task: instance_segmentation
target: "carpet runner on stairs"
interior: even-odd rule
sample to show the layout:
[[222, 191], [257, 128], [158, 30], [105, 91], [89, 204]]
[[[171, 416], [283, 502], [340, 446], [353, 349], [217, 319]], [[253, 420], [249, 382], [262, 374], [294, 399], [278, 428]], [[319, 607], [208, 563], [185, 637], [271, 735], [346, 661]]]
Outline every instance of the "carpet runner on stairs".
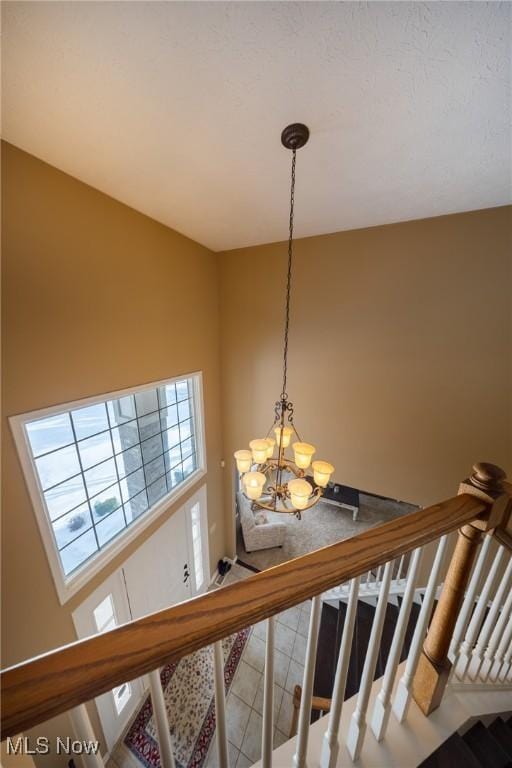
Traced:
[[454, 768], [459, 766], [467, 768], [512, 768], [512, 717], [506, 722], [498, 715], [487, 728], [481, 720], [477, 722], [462, 735], [455, 733], [448, 739], [419, 766], [419, 768]]
[[[340, 600], [338, 608], [326, 603], [322, 606], [314, 684], [314, 696], [331, 698], [347, 608], [344, 602]], [[345, 700], [356, 694], [359, 689], [376, 607], [363, 600], [359, 600], [352, 644], [345, 695]], [[374, 679], [381, 677], [384, 673], [400, 608], [388, 602]], [[413, 604], [406, 632], [401, 661], [407, 657], [420, 608]], [[397, 599], [401, 606], [401, 596]], [[313, 719], [319, 718], [317, 713]]]

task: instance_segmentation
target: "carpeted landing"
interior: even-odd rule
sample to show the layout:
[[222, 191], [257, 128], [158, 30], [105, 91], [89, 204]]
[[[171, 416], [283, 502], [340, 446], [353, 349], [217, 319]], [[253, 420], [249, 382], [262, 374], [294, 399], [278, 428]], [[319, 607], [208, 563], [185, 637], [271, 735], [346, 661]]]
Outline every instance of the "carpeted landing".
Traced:
[[415, 511], [418, 507], [407, 503], [361, 493], [358, 519], [354, 522], [351, 510], [321, 501], [314, 507], [302, 513], [302, 520], [288, 515], [266, 512], [269, 521], [285, 522], [288, 527], [286, 538], [282, 548], [274, 548], [247, 553], [245, 549], [239, 523], [237, 523], [237, 555], [241, 561], [259, 570], [263, 570], [328, 545], [354, 536], [370, 528]]

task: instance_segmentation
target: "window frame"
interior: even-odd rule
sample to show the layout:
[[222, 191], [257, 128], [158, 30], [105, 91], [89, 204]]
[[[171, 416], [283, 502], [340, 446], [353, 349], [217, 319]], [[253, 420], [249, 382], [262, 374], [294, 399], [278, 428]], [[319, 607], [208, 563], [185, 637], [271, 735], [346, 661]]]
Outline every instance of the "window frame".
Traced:
[[[134, 539], [198, 482], [207, 473], [202, 371], [195, 371], [138, 386], [92, 396], [9, 417], [9, 421], [23, 472], [61, 606], [81, 589]], [[44, 504], [44, 492], [40, 482], [37, 468], [31, 449], [26, 424], [30, 422], [67, 411], [116, 399], [180, 381], [185, 379], [192, 380], [193, 392], [193, 414], [195, 426], [197, 467], [185, 480], [170, 491], [91, 557], [66, 577], [62, 566], [50, 519]]]

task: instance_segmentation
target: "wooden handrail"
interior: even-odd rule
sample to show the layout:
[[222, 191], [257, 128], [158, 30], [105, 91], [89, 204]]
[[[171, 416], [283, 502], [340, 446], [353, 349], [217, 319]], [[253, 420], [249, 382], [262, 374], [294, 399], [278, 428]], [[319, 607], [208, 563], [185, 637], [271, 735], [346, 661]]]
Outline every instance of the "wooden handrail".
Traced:
[[175, 662], [188, 654], [316, 595], [454, 530], [487, 513], [489, 505], [470, 495], [462, 494], [441, 503], [370, 529], [354, 537], [326, 547], [264, 571], [249, 578], [121, 626], [109, 632], [80, 641], [22, 663], [4, 671], [0, 679], [2, 690], [2, 738], [19, 733], [119, 685], [167, 663]]

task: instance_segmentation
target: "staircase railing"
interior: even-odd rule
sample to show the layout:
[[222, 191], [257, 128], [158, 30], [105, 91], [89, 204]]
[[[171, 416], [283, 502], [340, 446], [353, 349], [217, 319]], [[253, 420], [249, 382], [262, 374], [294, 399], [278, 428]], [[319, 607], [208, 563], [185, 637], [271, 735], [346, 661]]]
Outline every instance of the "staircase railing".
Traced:
[[[395, 560], [389, 591], [389, 596], [402, 596], [406, 589], [409, 569], [411, 562], [409, 553], [403, 555]], [[380, 566], [376, 569], [370, 570], [360, 577], [359, 598], [373, 598], [378, 596], [382, 585], [382, 581], [384, 570], [384, 566]], [[325, 601], [348, 601], [350, 590], [350, 582], [345, 582], [323, 593], [322, 598]]]
[[[273, 751], [273, 716], [274, 618], [278, 613], [312, 598], [294, 761], [298, 768], [305, 766], [308, 742], [322, 593], [344, 582], [350, 581], [349, 598], [322, 758], [322, 768], [333, 768], [339, 748], [339, 731], [361, 576], [382, 567], [382, 579], [356, 705], [345, 744], [353, 760], [359, 756], [365, 736], [370, 690], [374, 677], [392, 574], [402, 556], [412, 552], [404, 594], [380, 692], [371, 717], [371, 728], [378, 741], [384, 737], [391, 709], [400, 721], [405, 718], [412, 695], [426, 714], [439, 704], [449, 669], [448, 652], [456, 620], [467, 586], [481, 536], [508, 521], [511, 497], [502, 484], [503, 473], [491, 465], [476, 465], [474, 473], [463, 485], [458, 496], [262, 572], [237, 583], [14, 666], [2, 672], [2, 738], [19, 733], [70, 709], [76, 726], [91, 729], [83, 703], [131, 679], [149, 672], [162, 766], [174, 768], [173, 750], [158, 669], [210, 644], [214, 649], [216, 732], [219, 763], [224, 768], [229, 765], [228, 758], [222, 639], [264, 619], [267, 623], [262, 739], [262, 767], [271, 768]], [[425, 593], [406, 666], [393, 706], [391, 700], [424, 544], [439, 540], [437, 553]], [[457, 529], [461, 533], [424, 646], [449, 532]]]
[[452, 664], [451, 684], [460, 682], [477, 685], [494, 685], [500, 681], [504, 683], [509, 679], [512, 660], [512, 559], [507, 549], [500, 544], [495, 552], [490, 551], [491, 537], [486, 537], [475, 566], [454, 633], [450, 650], [450, 660]]

